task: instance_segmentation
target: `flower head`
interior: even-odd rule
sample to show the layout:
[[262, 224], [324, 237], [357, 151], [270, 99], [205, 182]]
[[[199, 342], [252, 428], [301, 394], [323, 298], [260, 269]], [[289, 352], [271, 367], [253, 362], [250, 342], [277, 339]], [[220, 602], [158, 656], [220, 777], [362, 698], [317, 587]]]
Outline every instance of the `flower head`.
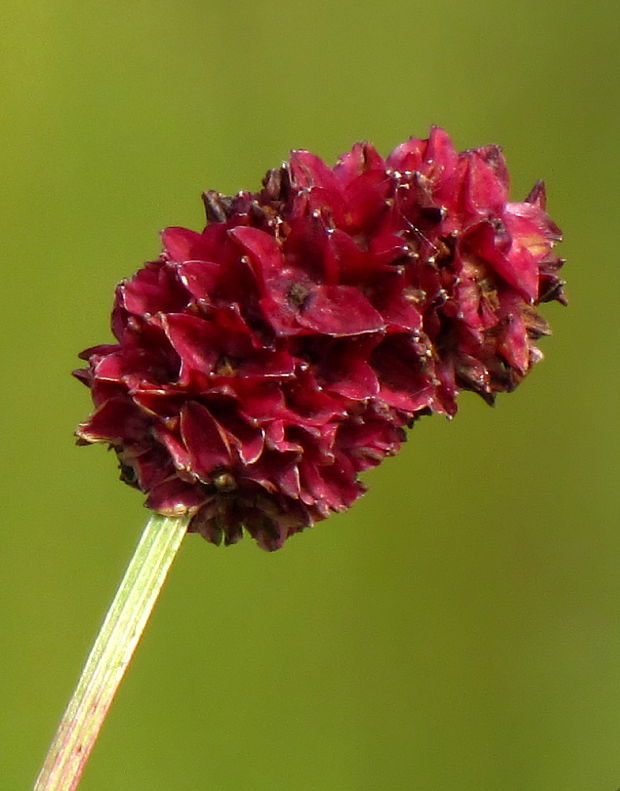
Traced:
[[382, 159], [370, 143], [358, 143], [331, 168], [308, 151], [293, 151], [289, 161], [266, 175], [261, 192], [225, 197], [211, 190], [204, 194], [208, 225], [201, 233], [174, 226], [163, 231], [163, 253], [117, 287], [111, 326], [118, 343], [90, 348], [80, 355], [89, 365], [75, 374], [90, 387], [96, 411], [76, 431], [81, 443], [106, 442], [118, 453], [123, 479], [147, 493], [147, 506], [163, 514], [192, 513], [190, 528], [214, 543], [238, 541], [244, 527], [264, 549], [275, 550], [292, 534], [336, 511], [345, 510], [365, 490], [357, 475], [397, 452], [408, 427], [421, 415], [435, 412], [453, 416], [459, 389], [474, 390], [491, 404], [498, 392], [513, 390], [542, 355], [533, 343], [549, 329], [534, 307], [551, 299], [565, 301], [557, 272], [562, 262], [552, 251], [561, 234], [545, 212], [545, 188], [539, 182], [523, 202], [508, 203], [508, 176], [500, 149], [493, 145], [457, 154], [445, 131], [434, 127], [427, 140], [411, 138]]

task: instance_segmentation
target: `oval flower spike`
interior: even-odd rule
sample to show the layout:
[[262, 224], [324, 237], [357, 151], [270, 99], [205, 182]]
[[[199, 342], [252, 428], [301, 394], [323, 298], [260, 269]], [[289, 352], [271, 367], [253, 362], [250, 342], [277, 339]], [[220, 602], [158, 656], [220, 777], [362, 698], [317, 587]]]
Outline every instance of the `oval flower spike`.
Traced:
[[545, 212], [545, 191], [539, 182], [522, 203], [508, 201], [508, 174], [500, 149], [493, 145], [458, 153], [444, 130], [433, 128], [428, 139], [411, 138], [383, 159], [369, 143], [358, 143], [331, 168], [307, 150], [293, 151], [288, 162], [266, 174], [261, 191], [227, 197], [211, 190], [204, 194], [208, 226], [200, 232], [174, 226], [163, 231], [163, 253], [118, 286], [111, 322], [117, 343], [92, 347], [81, 354], [88, 367], [75, 373], [90, 389], [96, 410], [76, 431], [81, 443], [106, 442], [118, 453], [123, 479], [147, 494], [146, 505], [158, 514], [190, 516], [189, 529], [216, 543], [235, 543], [246, 529], [265, 550], [276, 550], [291, 535], [337, 511], [345, 510], [365, 491], [358, 474], [398, 451], [407, 427], [429, 412], [454, 416], [459, 390], [473, 390], [491, 404], [497, 393], [513, 390], [542, 356], [534, 343], [549, 330], [535, 306], [549, 300], [565, 301], [553, 247], [562, 234]]

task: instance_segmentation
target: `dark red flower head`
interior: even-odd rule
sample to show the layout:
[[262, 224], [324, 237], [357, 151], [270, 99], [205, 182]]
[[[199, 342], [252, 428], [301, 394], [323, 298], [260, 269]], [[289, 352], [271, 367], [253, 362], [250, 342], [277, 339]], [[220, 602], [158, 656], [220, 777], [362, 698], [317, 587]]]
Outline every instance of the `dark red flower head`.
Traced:
[[96, 411], [77, 428], [80, 443], [105, 442], [117, 451], [124, 480], [147, 493], [147, 506], [162, 514], [194, 514], [189, 528], [213, 542], [236, 543], [245, 528], [264, 549], [275, 550], [292, 534], [350, 505], [365, 490], [357, 474], [396, 452], [416, 417], [434, 412], [453, 416], [459, 389], [474, 390], [491, 404], [497, 392], [513, 390], [541, 355], [533, 343], [549, 329], [533, 306], [552, 299], [564, 300], [557, 272], [562, 262], [552, 253], [561, 233], [545, 212], [544, 185], [537, 184], [524, 202], [508, 203], [508, 176], [500, 149], [493, 145], [457, 154], [446, 132], [434, 127], [428, 140], [409, 139], [383, 160], [369, 143], [358, 143], [331, 168], [307, 150], [294, 151], [287, 163], [267, 174], [262, 191], [225, 197], [211, 190], [204, 195], [208, 224], [202, 233], [174, 226], [163, 231], [164, 253], [117, 287], [111, 326], [118, 343], [90, 348], [80, 355], [90, 366], [75, 373], [90, 387]]

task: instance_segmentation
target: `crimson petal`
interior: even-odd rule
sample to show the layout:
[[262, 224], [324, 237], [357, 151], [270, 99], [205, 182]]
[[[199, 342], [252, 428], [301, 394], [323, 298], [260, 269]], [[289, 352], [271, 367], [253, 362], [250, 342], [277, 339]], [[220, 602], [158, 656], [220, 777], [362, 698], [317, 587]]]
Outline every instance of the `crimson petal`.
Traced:
[[215, 420], [207, 408], [194, 401], [190, 401], [181, 408], [180, 421], [181, 437], [187, 449], [191, 463], [191, 467], [201, 480], [208, 482], [212, 479], [214, 473], [218, 468], [230, 466], [232, 462], [231, 450], [223, 430]]
[[297, 319], [301, 325], [313, 330], [335, 336], [349, 336], [381, 331], [385, 328], [382, 316], [360, 292], [352, 286], [317, 286], [307, 297]]

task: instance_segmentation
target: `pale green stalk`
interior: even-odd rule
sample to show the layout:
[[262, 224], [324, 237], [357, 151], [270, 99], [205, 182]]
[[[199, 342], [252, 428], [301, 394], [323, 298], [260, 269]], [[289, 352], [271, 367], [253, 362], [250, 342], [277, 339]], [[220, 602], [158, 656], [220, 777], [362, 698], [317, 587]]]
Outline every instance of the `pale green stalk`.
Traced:
[[170, 567], [187, 529], [189, 517], [173, 518], [153, 514], [148, 522], [89, 655], [74, 693], [63, 716], [33, 791], [73, 791], [78, 785], [82, 772], [119, 685], [152, 610]]

